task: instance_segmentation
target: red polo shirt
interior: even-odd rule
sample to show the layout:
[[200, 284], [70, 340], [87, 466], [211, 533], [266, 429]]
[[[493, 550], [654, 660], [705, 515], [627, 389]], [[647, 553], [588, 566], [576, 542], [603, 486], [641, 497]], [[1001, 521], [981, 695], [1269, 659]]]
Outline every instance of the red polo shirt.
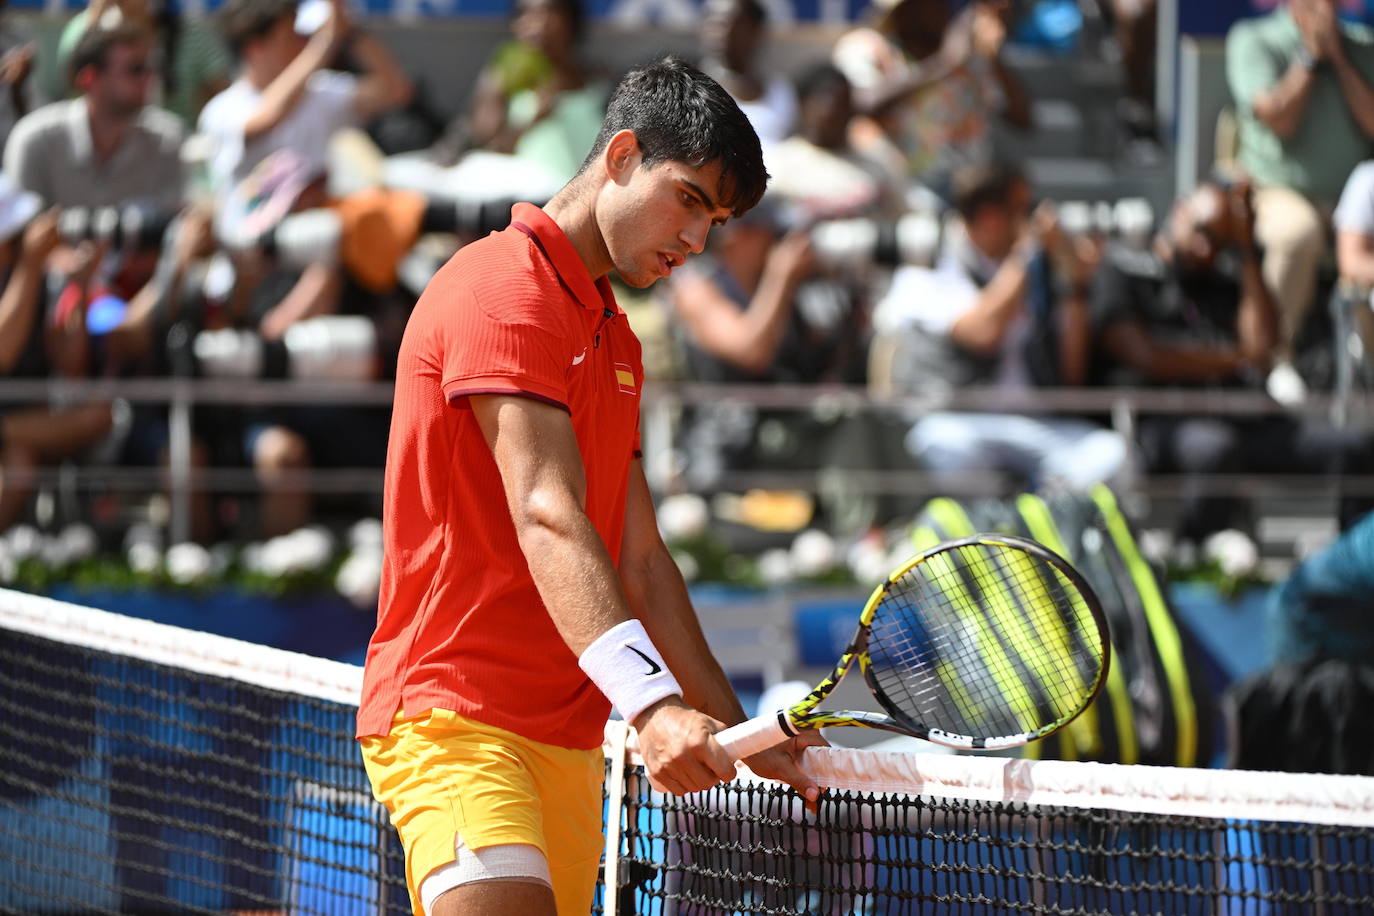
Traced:
[[398, 707], [409, 717], [438, 706], [545, 743], [581, 749], [599, 747], [610, 704], [579, 668], [538, 595], [516, 537], [497, 466], [468, 404], [470, 394], [504, 393], [529, 397], [569, 411], [587, 481], [586, 511], [615, 561], [623, 532], [628, 474], [638, 443], [639, 392], [643, 381], [641, 349], [605, 278], [594, 281], [559, 227], [537, 206], [515, 206], [511, 227], [461, 249], [432, 280], [412, 312], [400, 349], [384, 491], [384, 561], [378, 623], [368, 650], [357, 736], [386, 735]]

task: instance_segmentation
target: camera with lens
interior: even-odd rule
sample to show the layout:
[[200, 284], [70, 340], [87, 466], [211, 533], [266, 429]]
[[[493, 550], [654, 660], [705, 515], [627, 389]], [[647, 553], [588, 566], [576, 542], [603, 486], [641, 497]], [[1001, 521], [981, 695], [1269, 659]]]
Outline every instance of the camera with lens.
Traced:
[[70, 207], [63, 210], [59, 219], [58, 231], [64, 242], [71, 245], [86, 241], [108, 241], [112, 248], [133, 251], [158, 250], [169, 225], [175, 216], [175, 212], [144, 204], [127, 203], [121, 205], [98, 207]]
[[818, 218], [805, 207], [790, 202], [774, 208], [772, 215], [778, 230], [785, 233], [805, 227], [820, 266], [830, 270], [852, 269], [875, 265], [892, 267], [904, 264], [930, 264], [934, 262], [942, 238], [939, 216], [915, 209], [896, 217], [849, 216]]

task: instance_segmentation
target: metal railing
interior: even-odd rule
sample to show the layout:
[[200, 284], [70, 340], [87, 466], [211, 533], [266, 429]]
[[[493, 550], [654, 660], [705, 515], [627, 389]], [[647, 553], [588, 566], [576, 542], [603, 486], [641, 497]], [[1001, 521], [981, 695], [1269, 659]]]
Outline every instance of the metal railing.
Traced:
[[[1261, 393], [1249, 390], [1096, 388], [1055, 388], [1016, 390], [989, 388], [933, 389], [918, 395], [877, 394], [861, 386], [751, 385], [651, 382], [643, 393], [642, 435], [648, 479], [658, 489], [671, 484], [675, 473], [665, 458], [671, 450], [677, 415], [683, 407], [732, 403], [774, 410], [821, 411], [834, 415], [873, 412], [910, 418], [935, 410], [1013, 413], [1098, 415], [1110, 419], [1111, 426], [1131, 438], [1139, 415], [1272, 416], [1293, 413]], [[189, 535], [192, 480], [192, 410], [198, 405], [265, 407], [278, 405], [385, 406], [392, 402], [393, 384], [312, 381], [149, 378], [126, 380], [0, 380], [0, 412], [14, 404], [72, 405], [97, 400], [123, 399], [135, 403], [167, 405], [169, 440], [168, 469], [95, 466], [76, 469], [115, 490], [157, 486], [165, 473], [171, 506], [170, 527], [174, 541]], [[1206, 483], [1210, 492], [1255, 496], [1271, 494], [1278, 488], [1323, 487], [1332, 485], [1331, 475], [1246, 475], [1189, 476], [1191, 484]], [[843, 472], [850, 487], [869, 493], [904, 493], [934, 491], [935, 477], [919, 470], [847, 467]], [[317, 492], [376, 492], [383, 476], [376, 468], [301, 471], [283, 478], [281, 483]], [[1315, 417], [1339, 416], [1344, 423], [1369, 422], [1374, 416], [1374, 400], [1347, 390], [1339, 397], [1315, 394], [1305, 402], [1301, 415]], [[814, 489], [821, 479], [821, 468], [814, 471], [738, 471], [721, 480], [722, 489], [767, 488]], [[195, 486], [247, 493], [258, 486], [250, 468], [210, 468], [195, 471]], [[971, 494], [988, 491], [993, 476], [973, 473], [955, 480], [942, 476], [938, 487], [948, 492]], [[1344, 493], [1374, 493], [1374, 475], [1346, 473], [1339, 481]], [[1146, 482], [1154, 492], [1166, 495], [1180, 488], [1179, 481], [1156, 477]]]

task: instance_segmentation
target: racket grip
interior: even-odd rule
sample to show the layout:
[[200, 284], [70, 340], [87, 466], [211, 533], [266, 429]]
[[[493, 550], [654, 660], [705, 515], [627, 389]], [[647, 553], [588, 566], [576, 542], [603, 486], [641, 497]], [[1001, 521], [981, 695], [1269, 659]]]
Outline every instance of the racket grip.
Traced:
[[792, 735], [783, 729], [778, 713], [754, 718], [727, 728], [715, 734], [715, 739], [733, 760], [740, 760], [787, 741]]

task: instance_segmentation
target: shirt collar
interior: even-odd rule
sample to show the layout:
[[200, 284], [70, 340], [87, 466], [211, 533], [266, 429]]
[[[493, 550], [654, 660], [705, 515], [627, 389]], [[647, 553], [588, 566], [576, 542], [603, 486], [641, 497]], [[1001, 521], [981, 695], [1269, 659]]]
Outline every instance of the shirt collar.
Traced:
[[616, 313], [620, 311], [607, 276], [593, 280], [588, 270], [564, 232], [541, 208], [529, 203], [517, 203], [512, 210], [512, 226], [527, 233], [549, 260], [567, 290], [585, 307], [597, 310], [609, 310]]
[[69, 100], [66, 120], [73, 157], [76, 163], [88, 165], [93, 162], [94, 152], [86, 101], [83, 96]]

